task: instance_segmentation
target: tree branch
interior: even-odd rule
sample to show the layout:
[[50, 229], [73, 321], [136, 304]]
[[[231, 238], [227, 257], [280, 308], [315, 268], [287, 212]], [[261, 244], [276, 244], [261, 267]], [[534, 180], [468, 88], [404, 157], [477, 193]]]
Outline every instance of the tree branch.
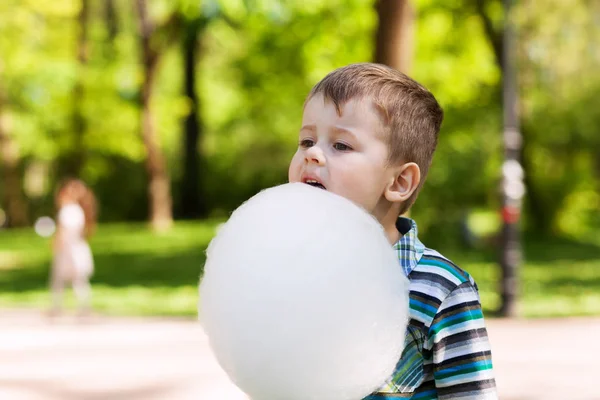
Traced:
[[487, 0], [475, 0], [475, 6], [477, 13], [482, 20], [486, 37], [492, 47], [497, 65], [502, 71], [504, 70], [503, 59], [503, 39], [502, 32], [497, 32], [494, 28], [492, 21], [486, 10]]
[[175, 43], [179, 38], [182, 31], [183, 19], [179, 13], [174, 12], [169, 18], [166, 22], [159, 27], [159, 31], [157, 36], [162, 37], [162, 50], [166, 49]]
[[228, 16], [226, 13], [220, 12], [218, 16], [226, 23], [231, 27], [235, 29], [239, 29], [241, 28], [241, 24], [237, 21]]

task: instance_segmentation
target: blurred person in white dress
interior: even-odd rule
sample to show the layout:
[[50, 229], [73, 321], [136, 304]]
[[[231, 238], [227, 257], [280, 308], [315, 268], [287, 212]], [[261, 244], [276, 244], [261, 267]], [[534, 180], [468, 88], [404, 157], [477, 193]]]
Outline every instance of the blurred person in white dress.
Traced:
[[90, 279], [94, 271], [94, 265], [92, 253], [88, 241], [95, 230], [97, 206], [95, 196], [89, 187], [80, 180], [76, 179], [70, 179], [61, 184], [57, 192], [55, 199], [57, 211], [57, 228], [53, 243], [53, 257], [50, 278], [50, 287], [52, 295], [52, 314], [56, 315], [62, 311], [64, 289], [68, 285], [72, 286], [77, 301], [79, 313], [83, 315], [88, 314], [91, 308], [91, 290]]

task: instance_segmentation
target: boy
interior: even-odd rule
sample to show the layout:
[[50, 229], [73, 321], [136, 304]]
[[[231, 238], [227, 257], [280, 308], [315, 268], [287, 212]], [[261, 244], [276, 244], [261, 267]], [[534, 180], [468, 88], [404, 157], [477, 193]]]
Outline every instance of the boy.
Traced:
[[443, 118], [443, 112], [433, 95], [418, 83], [401, 73], [383, 65], [364, 63], [350, 65], [333, 71], [314, 87], [308, 96], [305, 104], [298, 148], [289, 166], [289, 181], [307, 183], [346, 197], [370, 212], [382, 225], [390, 243], [397, 252], [400, 265], [410, 280], [410, 320], [405, 339], [405, 348], [393, 374], [381, 388], [366, 399], [412, 398], [417, 399], [497, 399], [490, 348], [476, 285], [471, 276], [436, 251], [426, 248], [417, 237], [417, 227], [414, 221], [399, 216], [409, 210], [425, 180], [437, 142], [437, 137]]

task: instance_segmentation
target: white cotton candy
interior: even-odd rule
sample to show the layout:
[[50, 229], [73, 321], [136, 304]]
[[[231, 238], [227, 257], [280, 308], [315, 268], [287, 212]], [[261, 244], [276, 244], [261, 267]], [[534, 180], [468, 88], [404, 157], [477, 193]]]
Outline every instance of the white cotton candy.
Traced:
[[268, 189], [256, 195], [237, 209], [210, 244], [203, 278], [200, 287], [200, 318], [217, 360], [234, 383], [254, 400], [359, 400], [379, 388], [391, 374], [401, 354], [408, 318], [408, 282], [380, 224], [362, 209], [340, 196], [300, 183], [293, 183]]

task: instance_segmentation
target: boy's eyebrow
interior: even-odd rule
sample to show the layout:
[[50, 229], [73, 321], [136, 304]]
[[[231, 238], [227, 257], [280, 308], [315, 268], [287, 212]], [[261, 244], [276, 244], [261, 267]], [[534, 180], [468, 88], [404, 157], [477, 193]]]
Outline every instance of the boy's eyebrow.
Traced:
[[[357, 136], [352, 130], [339, 126], [335, 126], [330, 130], [334, 133], [339, 134], [346, 134], [352, 136], [353, 138], [357, 138]], [[302, 131], [309, 131], [313, 133], [316, 132], [316, 125], [314, 124], [307, 124], [309, 125], [305, 125], [299, 130]]]
[[355, 138], [357, 137], [357, 136], [352, 130], [338, 126], [334, 126], [332, 130], [334, 133], [341, 134], [348, 134]]

